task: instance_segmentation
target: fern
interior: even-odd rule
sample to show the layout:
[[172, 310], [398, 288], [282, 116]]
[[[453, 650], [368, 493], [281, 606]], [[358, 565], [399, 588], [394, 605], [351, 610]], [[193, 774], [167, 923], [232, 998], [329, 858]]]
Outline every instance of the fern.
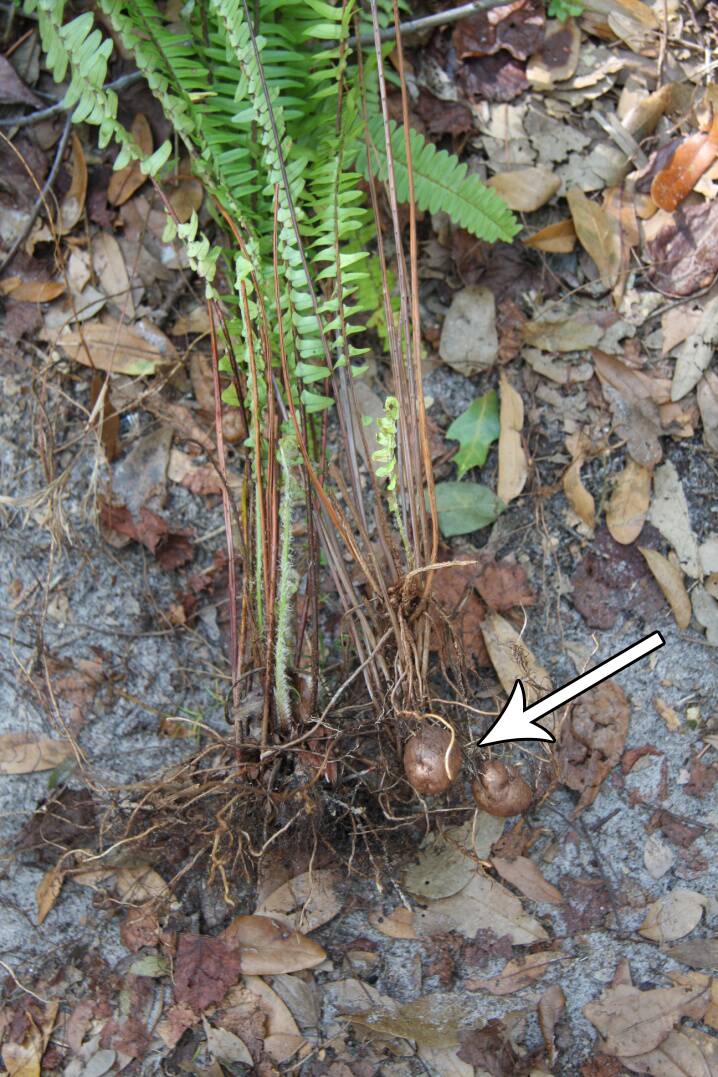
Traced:
[[[476, 176], [467, 174], [467, 165], [444, 150], [439, 150], [431, 143], [427, 143], [421, 134], [410, 129], [410, 141], [416, 205], [422, 210], [434, 213], [444, 210], [454, 222], [480, 238], [492, 242], [499, 240], [510, 242], [520, 229], [518, 222], [497, 193], [483, 184]], [[368, 155], [365, 146], [360, 147], [357, 156], [358, 165], [366, 176], [370, 169], [382, 182], [387, 180], [387, 164], [383, 117], [376, 115], [369, 118], [370, 151]], [[409, 171], [407, 163], [404, 128], [390, 120], [391, 140], [398, 200], [407, 201], [409, 197]]]

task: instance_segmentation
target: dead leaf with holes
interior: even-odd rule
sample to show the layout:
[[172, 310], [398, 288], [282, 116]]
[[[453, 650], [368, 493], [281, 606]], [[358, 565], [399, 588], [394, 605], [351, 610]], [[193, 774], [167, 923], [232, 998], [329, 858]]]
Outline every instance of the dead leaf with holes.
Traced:
[[561, 728], [558, 752], [562, 783], [581, 794], [573, 814], [578, 814], [595, 800], [606, 777], [618, 765], [624, 747], [630, 720], [630, 707], [623, 689], [613, 681], [604, 681], [575, 702]]
[[50, 770], [74, 758], [75, 754], [69, 741], [52, 738], [29, 732], [11, 732], [0, 735], [0, 774], [24, 774]]
[[695, 891], [677, 888], [649, 905], [646, 916], [639, 929], [641, 935], [661, 944], [681, 938], [688, 934], [700, 923], [707, 903], [706, 896]]
[[[108, 186], [107, 200], [113, 205], [118, 206], [122, 205], [129, 200], [132, 196], [147, 180], [147, 176], [142, 172], [139, 161], [133, 161], [121, 169], [113, 173]], [[139, 113], [134, 119], [130, 128], [130, 132], [145, 156], [149, 156], [153, 150], [153, 140], [151, 128], [145, 116]]]
[[338, 870], [331, 868], [325, 868], [301, 873], [280, 886], [261, 902], [255, 911], [259, 915], [273, 917], [297, 930], [310, 933], [333, 919], [342, 908], [343, 901], [339, 893], [339, 887], [341, 879]]
[[594, 532], [596, 519], [595, 500], [584, 485], [581, 478], [581, 468], [591, 449], [591, 440], [583, 434], [577, 432], [569, 436], [566, 440], [566, 446], [572, 457], [572, 462], [564, 474], [562, 482], [564, 493], [570, 505], [590, 535]]
[[601, 206], [589, 199], [579, 187], [572, 187], [566, 196], [578, 239], [597, 267], [603, 284], [609, 288], [615, 286], [621, 266], [621, 256], [622, 248], [619, 222]]
[[628, 545], [634, 542], [641, 533], [649, 511], [651, 496], [651, 470], [637, 463], [632, 459], [628, 459], [625, 468], [618, 478], [606, 510], [606, 524], [611, 535], [615, 541], [623, 545]]
[[521, 493], [528, 478], [528, 465], [521, 437], [524, 420], [524, 407], [521, 395], [513, 388], [503, 371], [500, 377], [500, 429], [498, 451], [498, 473], [497, 494], [500, 500], [507, 504]]
[[674, 564], [656, 550], [640, 547], [638, 548], [645, 559], [649, 568], [670, 606], [679, 629], [686, 629], [690, 623], [692, 612], [691, 602], [685, 587], [681, 570]]

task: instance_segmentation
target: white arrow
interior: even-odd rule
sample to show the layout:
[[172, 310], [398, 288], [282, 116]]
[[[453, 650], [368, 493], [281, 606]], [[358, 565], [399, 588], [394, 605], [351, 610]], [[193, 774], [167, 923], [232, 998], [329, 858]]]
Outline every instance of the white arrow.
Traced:
[[554, 742], [555, 738], [550, 732], [535, 723], [545, 715], [567, 703], [664, 645], [665, 641], [660, 633], [656, 632], [623, 650], [586, 673], [579, 676], [534, 704], [527, 706], [524, 688], [521, 681], [517, 680], [506, 705], [491, 728], [479, 743], [483, 746], [503, 742], [529, 740]]

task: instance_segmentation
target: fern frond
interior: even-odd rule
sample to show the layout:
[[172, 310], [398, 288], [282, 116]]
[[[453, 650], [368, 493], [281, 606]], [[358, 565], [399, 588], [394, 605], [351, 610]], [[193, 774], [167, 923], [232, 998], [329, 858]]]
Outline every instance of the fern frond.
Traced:
[[[475, 176], [467, 173], [467, 165], [451, 154], [425, 141], [421, 134], [411, 129], [410, 139], [415, 200], [419, 209], [433, 213], [443, 210], [459, 225], [479, 238], [491, 242], [499, 240], [510, 242], [520, 229], [518, 221], [495, 191], [487, 187]], [[382, 182], [386, 181], [388, 172], [383, 119], [381, 114], [369, 117], [368, 130], [371, 145], [369, 156], [365, 145], [359, 146], [356, 157], [359, 168], [367, 176], [370, 169]], [[406, 202], [409, 198], [409, 179], [403, 127], [390, 120], [391, 141], [398, 200]]]

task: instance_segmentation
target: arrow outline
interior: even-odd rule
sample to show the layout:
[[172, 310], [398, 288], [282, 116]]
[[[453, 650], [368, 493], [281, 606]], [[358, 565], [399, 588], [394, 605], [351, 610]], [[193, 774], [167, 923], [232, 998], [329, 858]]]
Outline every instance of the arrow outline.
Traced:
[[478, 747], [484, 746], [487, 739], [500, 723], [518, 692], [520, 693], [522, 702], [522, 715], [524, 716], [534, 708], [549, 701], [554, 696], [565, 691], [573, 685], [591, 676], [609, 664], [613, 665], [622, 656], [646, 643], [650, 640], [657, 640], [654, 646], [633, 658], [618, 668], [591, 682], [568, 698], [545, 710], [534, 719], [528, 719], [527, 725], [541, 731], [545, 736], [525, 736], [509, 737], [490, 741], [488, 746], [494, 744], [536, 741], [547, 743], [556, 743], [556, 739], [550, 731], [537, 724], [542, 718], [564, 705], [571, 703], [582, 695], [641, 660], [654, 651], [665, 646], [665, 638], [660, 632], [655, 631], [629, 645], [591, 669], [577, 676], [530, 705], [526, 706], [526, 694], [522, 679], [517, 679], [506, 703], [495, 720], [479, 742]]

